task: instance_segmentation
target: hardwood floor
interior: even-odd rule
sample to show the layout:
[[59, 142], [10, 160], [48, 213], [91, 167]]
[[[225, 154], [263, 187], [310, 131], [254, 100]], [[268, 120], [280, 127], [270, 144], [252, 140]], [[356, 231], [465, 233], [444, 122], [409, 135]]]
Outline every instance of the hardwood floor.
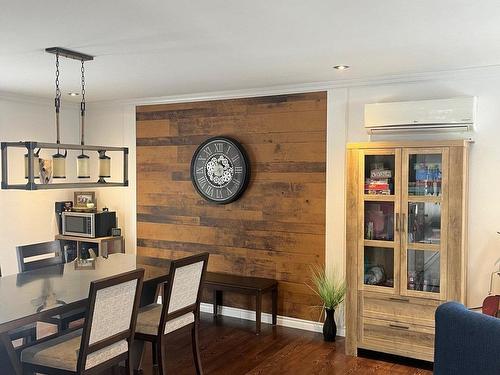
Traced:
[[[261, 335], [256, 336], [253, 331], [255, 327], [253, 322], [220, 316], [215, 323], [210, 315], [202, 314], [200, 334], [200, 344], [204, 373], [222, 375], [266, 375], [351, 374], [365, 374], [417, 375], [432, 374], [431, 365], [425, 362], [413, 361], [371, 352], [363, 353], [363, 357], [352, 357], [344, 355], [344, 339], [339, 337], [337, 343], [325, 343], [321, 334], [288, 328], [263, 324]], [[171, 335], [167, 350], [168, 374], [182, 375], [195, 374], [192, 357], [190, 336], [189, 332], [179, 332]], [[144, 375], [155, 375], [152, 366], [151, 351], [148, 345], [143, 365]]]

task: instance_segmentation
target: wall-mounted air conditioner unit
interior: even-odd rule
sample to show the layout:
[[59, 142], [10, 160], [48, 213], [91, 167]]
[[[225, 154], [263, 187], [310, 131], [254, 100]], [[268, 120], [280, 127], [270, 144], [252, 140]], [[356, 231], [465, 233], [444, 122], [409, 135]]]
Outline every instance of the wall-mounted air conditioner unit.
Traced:
[[365, 127], [369, 134], [383, 134], [401, 132], [440, 132], [445, 131], [464, 132], [473, 130], [475, 120], [476, 106], [476, 97], [458, 97], [458, 98], [401, 102], [365, 104]]

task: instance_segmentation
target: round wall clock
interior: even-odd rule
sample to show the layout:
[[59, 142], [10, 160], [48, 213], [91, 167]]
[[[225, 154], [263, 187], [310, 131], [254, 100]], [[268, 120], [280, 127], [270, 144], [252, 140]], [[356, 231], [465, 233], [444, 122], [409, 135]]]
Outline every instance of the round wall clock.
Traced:
[[250, 172], [250, 167], [248, 158], [242, 146], [236, 141], [230, 138], [218, 136], [208, 139], [199, 146], [193, 155], [191, 163], [191, 178], [194, 186], [200, 195], [208, 201], [219, 204], [226, 204], [234, 201], [240, 197], [246, 188], [249, 180]]

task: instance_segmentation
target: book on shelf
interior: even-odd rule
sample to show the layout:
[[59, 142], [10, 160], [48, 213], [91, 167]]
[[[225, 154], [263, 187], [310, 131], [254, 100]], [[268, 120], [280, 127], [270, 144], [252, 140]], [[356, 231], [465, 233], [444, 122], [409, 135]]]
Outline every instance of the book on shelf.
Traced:
[[374, 169], [370, 171], [370, 178], [373, 179], [390, 179], [392, 176], [392, 171], [389, 169]]
[[376, 180], [376, 181], [368, 179], [365, 183], [365, 192], [368, 194], [378, 194], [389, 195], [391, 194], [389, 181], [385, 180]]

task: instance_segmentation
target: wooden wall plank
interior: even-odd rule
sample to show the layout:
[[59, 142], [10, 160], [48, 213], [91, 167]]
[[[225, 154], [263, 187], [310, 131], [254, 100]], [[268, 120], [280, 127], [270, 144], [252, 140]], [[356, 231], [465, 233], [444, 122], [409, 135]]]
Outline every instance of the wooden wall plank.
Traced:
[[[313, 308], [320, 302], [306, 285], [309, 279], [310, 266], [314, 264], [324, 265], [325, 259], [326, 143], [326, 92], [313, 93], [227, 100], [141, 106], [137, 108], [137, 212], [138, 254], [162, 258], [177, 258], [204, 251], [210, 252], [209, 270], [247, 275], [276, 278], [279, 282], [279, 315], [318, 320], [319, 310]], [[249, 155], [252, 173], [248, 189], [240, 200], [228, 205], [214, 205], [207, 202], [197, 194], [191, 183], [189, 169], [192, 155], [197, 146], [206, 139], [217, 135], [230, 136], [241, 142]], [[254, 301], [247, 297], [228, 294], [223, 304], [243, 308], [253, 308]], [[265, 300], [264, 311], [270, 311], [270, 302]]]

